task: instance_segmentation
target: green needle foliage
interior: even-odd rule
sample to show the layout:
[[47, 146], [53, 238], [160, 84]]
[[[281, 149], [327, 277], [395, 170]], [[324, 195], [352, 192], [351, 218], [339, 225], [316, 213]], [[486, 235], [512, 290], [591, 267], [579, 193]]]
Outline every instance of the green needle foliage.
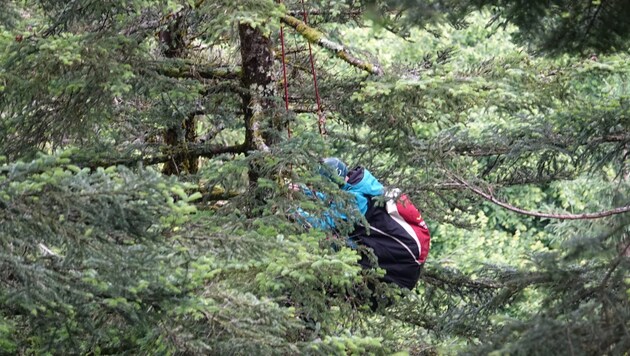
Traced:
[[[1, 354], [278, 354], [339, 355], [388, 354], [623, 354], [630, 348], [629, 215], [630, 86], [628, 5], [623, 1], [307, 1], [308, 25], [304, 24], [302, 1], [117, 0], [5, 1], [0, 12], [0, 340]], [[388, 187], [402, 188], [422, 211], [432, 233], [432, 247], [418, 287], [408, 292], [379, 282], [383, 270], [363, 270], [357, 262], [365, 251], [348, 248], [345, 237], [357, 223], [366, 223], [353, 206], [353, 199], [317, 173], [321, 157], [338, 156], [351, 166], [364, 165]], [[335, 233], [311, 228], [304, 216], [329, 217], [331, 202], [344, 214]], [[307, 38], [311, 38], [320, 102], [316, 100]], [[318, 105], [322, 106], [328, 134], [320, 137]], [[285, 109], [283, 60], [286, 68], [289, 111]], [[305, 194], [304, 187], [323, 193], [324, 199]], [[284, 34], [285, 56], [278, 36], [281, 25]]]

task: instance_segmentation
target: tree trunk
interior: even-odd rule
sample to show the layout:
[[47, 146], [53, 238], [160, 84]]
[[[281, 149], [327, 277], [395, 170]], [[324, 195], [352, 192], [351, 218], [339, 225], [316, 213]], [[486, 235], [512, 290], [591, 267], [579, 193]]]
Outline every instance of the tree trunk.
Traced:
[[[180, 58], [184, 56], [186, 44], [185, 40], [186, 30], [182, 22], [182, 14], [176, 20], [169, 25], [168, 29], [160, 32], [158, 37], [163, 48], [162, 52], [166, 58]], [[164, 134], [164, 140], [167, 145], [175, 147], [186, 147], [190, 144], [194, 144], [197, 140], [196, 127], [196, 119], [195, 114], [189, 114], [187, 118], [182, 121], [180, 125], [177, 125], [167, 128]], [[172, 156], [172, 159], [164, 164], [163, 173], [169, 175], [178, 175], [184, 173], [189, 173], [194, 174], [198, 172], [199, 165], [199, 161], [198, 157], [187, 154], [186, 151], [176, 150], [182, 152]]]
[[242, 62], [242, 85], [249, 90], [248, 94], [243, 95], [243, 109], [245, 114], [246, 134], [247, 141], [251, 149], [265, 150], [264, 145], [272, 145], [278, 142], [278, 138], [266, 133], [262, 142], [261, 124], [264, 118], [274, 118], [274, 110], [275, 84], [272, 72], [272, 68], [274, 59], [271, 41], [269, 37], [264, 36], [260, 29], [255, 29], [246, 24], [239, 24], [239, 31]]
[[[249, 151], [269, 151], [268, 146], [277, 142], [277, 135], [271, 134], [263, 134], [261, 128], [264, 118], [273, 116], [273, 100], [275, 92], [275, 85], [272, 74], [273, 57], [272, 44], [270, 38], [265, 36], [260, 30], [253, 28], [247, 24], [239, 24], [240, 47], [242, 60], [242, 85], [249, 90], [242, 96], [244, 117], [246, 132], [246, 146]], [[250, 184], [255, 184], [258, 177], [258, 171], [253, 163], [249, 173]]]

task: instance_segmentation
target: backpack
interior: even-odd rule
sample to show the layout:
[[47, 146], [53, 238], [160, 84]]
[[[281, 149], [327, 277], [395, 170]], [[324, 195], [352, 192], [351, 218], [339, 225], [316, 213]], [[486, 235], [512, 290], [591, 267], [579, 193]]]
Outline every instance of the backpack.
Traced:
[[[420, 253], [418, 256], [418, 260], [421, 264], [425, 262], [429, 252], [430, 246], [430, 233], [427, 225], [423, 219], [421, 213], [410, 200], [406, 194], [400, 194], [400, 190], [396, 189], [386, 195], [391, 198], [387, 201], [386, 208], [388, 213], [393, 219], [407, 230], [411, 236], [416, 238], [420, 246]], [[397, 195], [398, 199], [394, 200]]]
[[[412, 289], [419, 279], [421, 269], [428, 255], [430, 247], [430, 232], [419, 211], [405, 194], [400, 194], [400, 190], [395, 189], [385, 194], [387, 200], [384, 204], [377, 204], [375, 199], [369, 199], [368, 207], [365, 217], [369, 226], [359, 225], [350, 236], [357, 243], [371, 248], [378, 259], [378, 265], [386, 271], [385, 280], [405, 288]], [[359, 263], [365, 267], [373, 267], [372, 263], [367, 256], [363, 256]]]

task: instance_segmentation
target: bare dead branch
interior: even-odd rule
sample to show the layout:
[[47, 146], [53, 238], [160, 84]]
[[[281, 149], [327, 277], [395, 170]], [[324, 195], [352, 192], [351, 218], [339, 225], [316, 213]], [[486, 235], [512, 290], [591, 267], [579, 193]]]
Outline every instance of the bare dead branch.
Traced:
[[577, 220], [596, 219], [624, 213], [630, 212], [630, 205], [625, 206], [609, 210], [591, 213], [575, 214], [562, 214], [538, 212], [522, 209], [496, 199], [491, 193], [487, 193], [476, 187], [459, 177], [453, 176], [452, 179], [466, 186], [469, 190], [490, 202], [506, 209], [520, 214], [542, 218], [568, 220]]
[[153, 32], [162, 25], [164, 21], [160, 19], [148, 19], [143, 21], [139, 21], [131, 25], [131, 26], [120, 31], [120, 34], [127, 36], [131, 36], [136, 34], [140, 32]]

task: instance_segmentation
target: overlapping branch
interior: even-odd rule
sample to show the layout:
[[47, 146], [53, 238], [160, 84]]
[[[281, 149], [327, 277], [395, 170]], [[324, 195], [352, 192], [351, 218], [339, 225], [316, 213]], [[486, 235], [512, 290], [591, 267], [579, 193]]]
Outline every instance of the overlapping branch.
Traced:
[[[553, 174], [541, 176], [528, 176], [516, 178], [509, 177], [504, 179], [498, 179], [492, 182], [493, 184], [504, 187], [507, 186], [526, 185], [531, 184], [546, 184], [560, 180], [567, 180], [574, 179], [576, 175], [573, 175], [568, 172], [562, 172], [559, 174]], [[469, 189], [468, 187], [460, 182], [450, 181], [444, 181], [440, 182], [427, 184], [415, 184], [411, 191], [423, 192], [430, 191], [440, 191], [463, 190]]]
[[241, 76], [241, 71], [240, 67], [215, 66], [193, 63], [189, 61], [179, 60], [172, 60], [170, 61], [156, 61], [149, 64], [149, 68], [162, 75], [173, 78], [209, 79], [239, 79]]
[[[511, 140], [503, 139], [499, 143], [490, 134], [477, 140], [467, 139], [457, 139], [453, 137], [426, 139], [409, 138], [409, 145], [413, 147], [413, 151], [420, 157], [425, 157], [429, 155], [454, 155], [472, 157], [485, 157], [538, 151], [542, 148], [564, 151], [573, 147], [595, 146], [605, 144], [619, 144], [630, 143], [630, 135], [624, 132], [618, 132], [603, 136], [594, 137], [586, 141], [578, 141], [575, 136], [554, 136], [523, 138]], [[337, 131], [334, 136], [364, 145], [374, 145], [375, 142], [359, 138], [355, 135]]]
[[158, 18], [156, 14], [151, 13], [150, 9], [145, 9], [137, 20], [128, 27], [120, 31], [120, 34], [127, 36], [135, 35], [142, 32], [145, 36], [150, 33], [157, 31], [161, 26], [165, 26], [168, 22], [183, 16], [183, 14], [191, 9], [197, 9], [202, 6], [205, 0], [197, 0], [192, 6], [189, 4], [178, 11], [174, 13], [169, 13]]
[[538, 150], [543, 145], [546, 147], [557, 149], [565, 149], [575, 145], [586, 146], [608, 143], [630, 142], [630, 135], [619, 133], [594, 138], [580, 144], [575, 142], [572, 137], [550, 137], [546, 139], [542, 139], [532, 140], [529, 146], [524, 145], [516, 146], [512, 143], [503, 145], [494, 143], [490, 144], [480, 145], [475, 143], [463, 142], [459, 142], [447, 147], [435, 147], [432, 145], [427, 147], [427, 150], [436, 151], [451, 152], [460, 155], [472, 157], [483, 157], [508, 154], [514, 152], [522, 151], [526, 152]]

